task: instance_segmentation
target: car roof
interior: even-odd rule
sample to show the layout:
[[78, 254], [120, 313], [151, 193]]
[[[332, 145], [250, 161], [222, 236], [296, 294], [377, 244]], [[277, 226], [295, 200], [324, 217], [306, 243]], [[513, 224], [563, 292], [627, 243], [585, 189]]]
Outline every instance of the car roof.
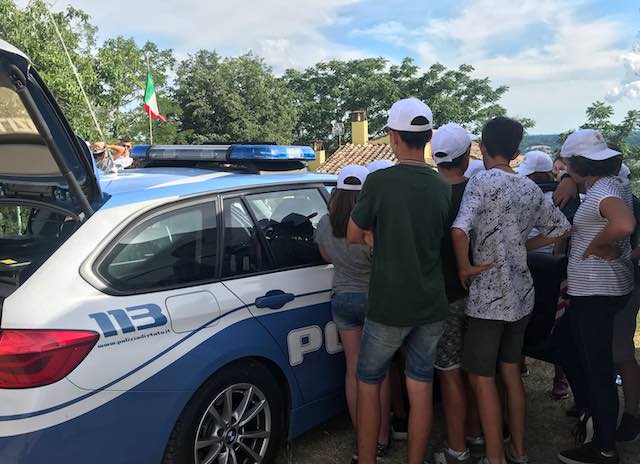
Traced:
[[102, 208], [109, 208], [139, 202], [177, 197], [184, 197], [211, 192], [218, 192], [248, 188], [315, 182], [319, 183], [335, 181], [336, 176], [327, 174], [305, 173], [263, 174], [254, 174], [207, 169], [173, 167], [169, 168], [158, 168], [127, 169], [114, 174], [103, 174], [99, 176], [102, 191], [110, 197]]

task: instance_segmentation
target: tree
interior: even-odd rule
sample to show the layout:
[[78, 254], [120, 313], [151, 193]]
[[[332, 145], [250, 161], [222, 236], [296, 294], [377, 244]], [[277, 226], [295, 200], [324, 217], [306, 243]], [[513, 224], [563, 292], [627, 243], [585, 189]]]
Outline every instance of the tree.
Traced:
[[[333, 121], [345, 122], [350, 111], [366, 109], [368, 114], [370, 135], [376, 136], [385, 125], [387, 112], [392, 103], [400, 98], [414, 96], [428, 102], [433, 111], [436, 125], [454, 121], [476, 132], [488, 118], [505, 114], [506, 110], [497, 103], [508, 88], [504, 86], [494, 88], [488, 78], [481, 79], [472, 77], [473, 67], [464, 64], [454, 71], [440, 64], [434, 64], [425, 72], [421, 74], [411, 58], [405, 58], [400, 65], [390, 65], [385, 58], [371, 58], [358, 60], [321, 62], [303, 71], [287, 70], [282, 79], [294, 93], [296, 103], [300, 113], [300, 118], [294, 132], [294, 138], [303, 143], [327, 139]], [[534, 125], [532, 120], [522, 119], [526, 126]], [[347, 123], [347, 138], [349, 130]]]
[[[104, 117], [106, 126], [110, 135], [115, 139], [127, 135], [130, 131], [126, 123], [138, 115], [144, 115], [141, 110], [147, 71], [152, 71], [157, 93], [168, 92], [167, 86], [168, 76], [175, 64], [172, 50], [160, 50], [155, 44], [148, 42], [142, 47], [138, 47], [134, 39], [119, 36], [105, 41], [96, 54], [96, 73], [99, 83], [99, 87], [97, 100], [100, 106], [106, 110]], [[160, 106], [166, 112], [165, 105]], [[176, 126], [170, 129], [176, 131]]]
[[229, 142], [234, 141], [272, 141], [280, 143], [290, 143], [293, 126], [297, 118], [297, 112], [291, 93], [285, 87], [283, 83], [274, 77], [269, 67], [264, 64], [263, 60], [249, 53], [235, 58], [221, 58], [216, 52], [201, 50], [181, 63], [177, 72], [175, 95], [176, 101], [183, 111], [181, 130], [191, 132], [187, 139], [192, 143], [201, 143], [209, 141]]
[[[55, 31], [48, 5], [42, 0], [32, 1], [21, 11], [12, 0], [0, 0], [0, 36], [22, 50], [28, 55], [51, 90], [74, 129], [85, 138], [97, 138], [97, 131], [89, 113], [86, 104], [66, 55], [62, 52], [60, 41]], [[96, 83], [96, 76], [93, 69], [93, 58], [89, 51], [95, 44], [95, 28], [90, 22], [89, 16], [81, 10], [69, 6], [63, 11], [52, 15], [58, 27], [81, 79], [90, 94]]]

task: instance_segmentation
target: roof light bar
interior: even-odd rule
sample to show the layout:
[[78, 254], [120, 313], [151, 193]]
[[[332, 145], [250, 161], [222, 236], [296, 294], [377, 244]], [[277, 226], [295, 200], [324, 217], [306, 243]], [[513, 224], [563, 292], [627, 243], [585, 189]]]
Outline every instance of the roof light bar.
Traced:
[[132, 148], [131, 154], [132, 158], [144, 159], [150, 161], [183, 161], [222, 162], [226, 163], [256, 161], [314, 161], [316, 157], [315, 153], [311, 147], [303, 146], [268, 145], [251, 145], [244, 144], [240, 145], [137, 145]]

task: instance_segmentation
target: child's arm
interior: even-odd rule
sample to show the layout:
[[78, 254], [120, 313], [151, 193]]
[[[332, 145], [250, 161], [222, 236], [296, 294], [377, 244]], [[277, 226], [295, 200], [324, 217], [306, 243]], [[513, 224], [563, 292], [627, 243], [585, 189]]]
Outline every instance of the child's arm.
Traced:
[[[549, 237], [542, 235], [537, 236], [527, 240], [526, 245], [527, 251], [533, 251], [548, 245], [555, 245], [559, 242], [563, 241], [571, 234], [568, 231], [565, 235], [556, 237]], [[555, 246], [554, 249], [554, 254], [559, 254], [555, 252]]]
[[590, 256], [595, 256], [604, 259], [617, 259], [620, 255], [620, 251], [615, 242], [623, 240], [631, 236], [635, 229], [636, 223], [635, 219], [632, 213], [621, 198], [612, 196], [603, 199], [600, 203], [600, 215], [607, 220], [607, 225], [592, 241], [583, 255], [584, 260]]
[[473, 279], [482, 272], [493, 267], [493, 264], [477, 265], [472, 265], [469, 259], [469, 238], [464, 230], [455, 227], [451, 230], [454, 251], [458, 266], [458, 272], [461, 284], [465, 290], [468, 290], [470, 284]]
[[569, 176], [564, 176], [556, 189], [553, 194], [553, 200], [556, 205], [561, 208], [564, 208], [570, 200], [576, 196], [580, 190], [580, 186]]

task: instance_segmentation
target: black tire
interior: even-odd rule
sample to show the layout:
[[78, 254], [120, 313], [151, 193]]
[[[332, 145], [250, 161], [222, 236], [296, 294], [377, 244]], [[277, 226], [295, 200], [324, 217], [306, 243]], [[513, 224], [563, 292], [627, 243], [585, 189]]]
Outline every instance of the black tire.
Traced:
[[[197, 433], [202, 425], [199, 435], [217, 428], [218, 437], [220, 428], [214, 425], [206, 429], [206, 420], [213, 424], [218, 424], [210, 415], [204, 415], [217, 397], [216, 405], [223, 403], [223, 398], [217, 398], [231, 387], [253, 386], [255, 394], [261, 393], [270, 411], [270, 436], [265, 439], [255, 439], [254, 444], [262, 449], [266, 448], [259, 461], [250, 457], [243, 448], [236, 453], [237, 464], [269, 464], [273, 462], [278, 451], [284, 434], [285, 412], [283, 397], [276, 380], [265, 366], [255, 361], [247, 360], [230, 365], [213, 375], [194, 395], [185, 407], [174, 427], [165, 450], [163, 464], [197, 464], [195, 446]], [[223, 431], [221, 440], [224, 447], [241, 446], [240, 441], [243, 432], [239, 426], [233, 434], [238, 439], [236, 445], [231, 444], [226, 438], [232, 434]], [[256, 417], [246, 427], [254, 426], [253, 422], [260, 420]], [[205, 448], [197, 453], [208, 453], [212, 451]], [[228, 459], [230, 464], [235, 461]], [[212, 463], [217, 464], [217, 458]], [[236, 391], [235, 396], [240, 398]], [[252, 404], [258, 405], [257, 401]]]

